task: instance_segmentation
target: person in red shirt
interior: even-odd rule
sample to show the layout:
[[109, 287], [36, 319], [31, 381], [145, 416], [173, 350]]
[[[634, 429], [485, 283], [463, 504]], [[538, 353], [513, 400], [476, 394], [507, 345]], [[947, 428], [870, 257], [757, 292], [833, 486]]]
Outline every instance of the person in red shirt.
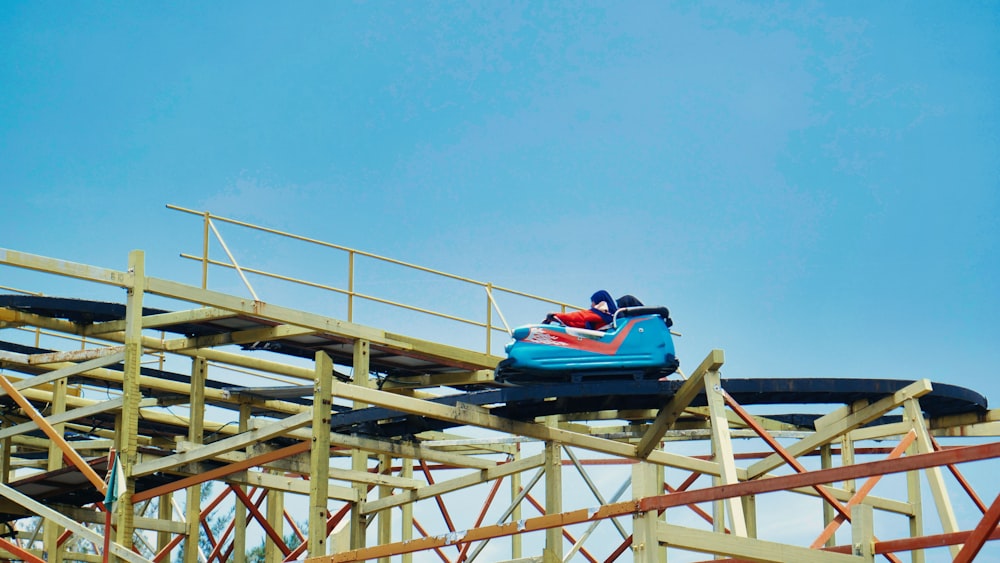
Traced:
[[591, 309], [562, 313], [556, 312], [548, 314], [543, 324], [547, 324], [557, 321], [567, 326], [572, 327], [592, 329], [599, 329], [611, 323], [617, 307], [616, 302], [606, 290], [599, 290], [591, 296]]

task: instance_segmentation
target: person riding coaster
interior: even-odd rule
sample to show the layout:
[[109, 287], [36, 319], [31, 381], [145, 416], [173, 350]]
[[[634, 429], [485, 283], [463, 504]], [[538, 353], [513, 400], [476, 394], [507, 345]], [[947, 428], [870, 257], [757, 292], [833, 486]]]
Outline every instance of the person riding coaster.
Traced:
[[591, 308], [567, 313], [550, 313], [542, 324], [549, 324], [553, 322], [558, 322], [565, 326], [593, 329], [602, 329], [611, 323], [617, 310], [617, 303], [606, 290], [600, 290], [591, 295]]
[[674, 373], [679, 366], [670, 331], [672, 324], [667, 307], [647, 307], [630, 295], [619, 299], [632, 306], [620, 307], [603, 289], [593, 295], [591, 309], [572, 313], [551, 313], [542, 324], [520, 326], [512, 332], [512, 340], [504, 347], [508, 357], [500, 362], [495, 371], [495, 379], [500, 382], [525, 384], [550, 382], [616, 379], [659, 379]]

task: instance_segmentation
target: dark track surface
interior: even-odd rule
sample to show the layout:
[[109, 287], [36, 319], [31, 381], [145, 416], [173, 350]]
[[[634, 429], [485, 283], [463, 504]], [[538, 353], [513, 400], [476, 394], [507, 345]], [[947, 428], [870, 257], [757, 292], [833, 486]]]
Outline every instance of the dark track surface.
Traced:
[[[612, 410], [660, 409], [684, 382], [679, 380], [662, 381], [623, 381], [584, 383], [569, 383], [500, 388], [451, 395], [432, 400], [440, 404], [454, 405], [460, 402], [481, 406], [493, 406], [491, 412], [496, 415], [519, 420], [529, 420], [538, 416]], [[851, 404], [860, 399], [876, 401], [910, 384], [913, 380], [899, 380], [788, 378], [722, 379], [722, 386], [735, 401], [744, 406], [765, 405]], [[401, 415], [382, 407], [335, 414], [332, 420], [333, 431], [390, 437], [411, 435], [427, 430], [439, 430], [452, 426], [447, 423], [413, 415]], [[933, 417], [967, 412], [982, 413], [988, 408], [986, 398], [971, 390], [947, 384], [933, 383], [933, 391], [919, 400], [926, 416]], [[690, 406], [706, 406], [704, 393], [695, 397]], [[767, 415], [779, 419], [800, 418], [800, 415]]]

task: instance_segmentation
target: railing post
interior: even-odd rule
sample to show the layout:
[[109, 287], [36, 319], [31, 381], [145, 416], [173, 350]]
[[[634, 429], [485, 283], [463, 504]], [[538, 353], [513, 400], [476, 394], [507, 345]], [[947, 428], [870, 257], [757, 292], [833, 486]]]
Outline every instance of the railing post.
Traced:
[[487, 299], [486, 303], [487, 307], [486, 322], [486, 346], [485, 353], [490, 355], [491, 351], [492, 316], [492, 309], [493, 305], [491, 300], [493, 286], [491, 282], [487, 282]]
[[207, 210], [203, 214], [204, 218], [203, 227], [203, 238], [202, 261], [202, 289], [207, 289], [207, 281], [209, 258], [209, 244], [210, 214]]
[[[209, 211], [198, 211], [171, 205], [166, 206], [171, 209], [203, 217], [203, 235], [201, 256], [182, 253], [182, 258], [201, 262], [201, 289], [208, 289], [208, 270], [210, 266], [231, 267], [237, 271], [255, 301], [260, 301], [246, 276], [246, 272], [270, 278], [331, 291], [347, 296], [347, 306], [346, 315], [338, 315], [350, 322], [355, 322], [354, 305], [357, 298], [409, 310], [479, 327], [484, 324], [476, 320], [409, 305], [357, 291], [355, 264], [358, 255], [372, 259], [377, 262], [414, 270], [430, 275], [440, 276], [474, 286], [484, 288], [490, 297], [486, 317], [485, 353], [492, 354], [492, 331], [501, 327], [493, 325], [493, 318], [497, 317], [503, 324], [503, 329], [511, 333], [503, 312], [492, 297], [492, 290], [498, 289], [503, 292], [543, 303], [564, 312], [577, 308], [573, 305], [497, 286], [489, 282], [480, 281], [347, 247], [289, 233], [213, 214]], [[330, 286], [256, 269], [240, 267], [217, 228], [219, 222], [253, 230], [348, 253], [348, 278], [346, 286]], [[211, 238], [214, 234], [229, 262], [210, 259]]]
[[353, 312], [354, 290], [354, 276], [355, 254], [353, 250], [348, 251], [349, 256], [348, 273], [348, 296], [347, 319], [349, 322], [353, 322]]

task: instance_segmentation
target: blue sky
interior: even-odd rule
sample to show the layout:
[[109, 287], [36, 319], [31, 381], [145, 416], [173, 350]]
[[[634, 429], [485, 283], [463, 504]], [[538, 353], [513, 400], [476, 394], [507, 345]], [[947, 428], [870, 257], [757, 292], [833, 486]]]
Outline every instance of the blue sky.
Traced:
[[[0, 246], [105, 267], [124, 267], [128, 250], [145, 249], [150, 274], [173, 279], [181, 251], [197, 251], [198, 220], [166, 209], [168, 203], [274, 227], [581, 305], [595, 288], [671, 307], [683, 364], [692, 368], [714, 347], [727, 351], [726, 377], [919, 377], [971, 387], [996, 401], [1000, 304], [1000, 135], [1000, 2], [733, 2], [544, 3], [322, 2], [113, 3], [5, 2], [0, 6], [0, 195], [4, 204]], [[261, 252], [253, 257], [271, 266], [296, 259]], [[18, 282], [18, 273], [0, 269], [0, 285]]]
[[198, 233], [196, 221], [165, 209], [167, 202], [266, 225], [570, 302], [582, 302], [597, 286], [672, 307], [690, 365], [712, 348], [726, 348], [733, 376], [926, 376], [995, 390], [989, 367], [998, 364], [998, 239], [1000, 11], [998, 2], [640, 3], [613, 7], [588, 3], [298, 3], [288, 10], [266, 3], [10, 3], [0, 7], [0, 187], [6, 207], [2, 246], [109, 267], [119, 267], [132, 247], [146, 250], [152, 274], [167, 278], [178, 251], [194, 249], [181, 233]]

